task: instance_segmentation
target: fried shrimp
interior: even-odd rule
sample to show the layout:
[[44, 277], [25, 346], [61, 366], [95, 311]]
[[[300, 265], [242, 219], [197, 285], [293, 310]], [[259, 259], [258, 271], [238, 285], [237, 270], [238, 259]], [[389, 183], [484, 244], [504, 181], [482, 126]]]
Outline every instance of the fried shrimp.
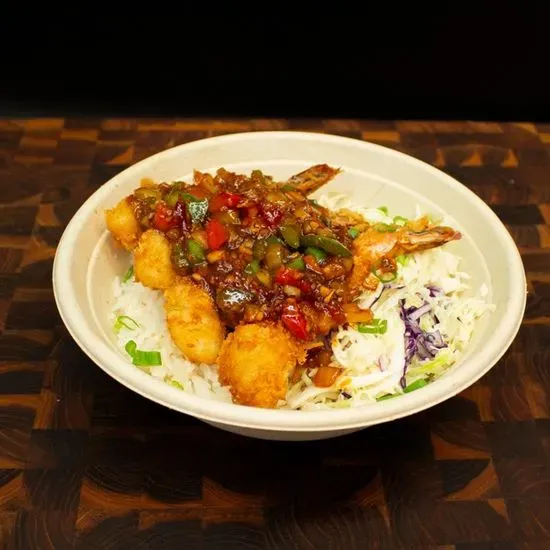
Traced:
[[121, 244], [126, 250], [130, 251], [134, 249], [138, 242], [141, 232], [138, 222], [131, 207], [126, 198], [119, 202], [116, 206], [106, 211], [105, 216], [107, 228], [113, 235], [117, 242]]
[[305, 360], [306, 353], [303, 346], [288, 333], [281, 325], [273, 323], [240, 324], [233, 333], [229, 335], [223, 344], [218, 360], [220, 382], [229, 387], [236, 403], [264, 408], [275, 408], [279, 400], [284, 400], [289, 387], [289, 378], [297, 365]]
[[134, 267], [136, 280], [145, 286], [154, 289], [165, 289], [171, 286], [176, 281], [176, 274], [171, 261], [171, 249], [170, 244], [166, 237], [159, 231], [151, 229], [146, 231], [141, 237], [134, 252]]
[[[418, 252], [438, 247], [461, 237], [460, 233], [450, 227], [442, 226], [436, 226], [417, 232], [405, 227], [392, 232], [381, 232], [374, 226], [361, 234], [353, 243], [353, 254], [354, 266], [348, 282], [348, 288], [351, 295], [358, 295], [363, 288], [369, 288], [369, 281], [380, 263], [380, 269], [384, 272], [384, 260], [392, 260], [402, 254]], [[378, 284], [378, 279], [375, 278], [375, 288]]]
[[176, 345], [189, 361], [196, 363], [214, 364], [224, 340], [225, 331], [211, 296], [203, 289], [188, 279], [178, 278], [174, 285], [164, 291], [164, 305], [167, 323], [170, 334]]

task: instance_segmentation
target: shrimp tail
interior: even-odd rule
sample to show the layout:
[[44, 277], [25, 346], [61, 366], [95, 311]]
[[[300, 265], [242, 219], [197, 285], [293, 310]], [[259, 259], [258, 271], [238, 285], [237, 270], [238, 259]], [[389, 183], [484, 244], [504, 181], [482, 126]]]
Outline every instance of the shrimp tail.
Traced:
[[326, 164], [317, 164], [291, 177], [286, 183], [295, 187], [296, 190], [304, 194], [310, 194], [317, 190], [330, 181], [341, 172], [341, 169], [331, 167]]
[[405, 253], [413, 253], [438, 247], [448, 243], [462, 238], [461, 233], [450, 227], [444, 226], [436, 226], [420, 232], [402, 231], [399, 236], [398, 245]]

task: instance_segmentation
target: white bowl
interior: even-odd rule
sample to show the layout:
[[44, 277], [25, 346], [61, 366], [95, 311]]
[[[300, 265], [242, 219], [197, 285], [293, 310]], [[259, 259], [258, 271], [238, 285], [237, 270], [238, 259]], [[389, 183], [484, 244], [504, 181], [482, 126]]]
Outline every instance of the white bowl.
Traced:
[[[290, 132], [253, 132], [205, 139], [166, 150], [131, 166], [104, 184], [80, 208], [68, 225], [58, 246], [53, 269], [53, 284], [57, 305], [65, 325], [79, 346], [104, 371], [130, 389], [153, 401], [226, 430], [253, 437], [282, 440], [305, 440], [329, 438], [409, 415], [436, 405], [465, 389], [487, 372], [507, 350], [517, 333], [524, 313], [526, 298], [526, 279], [520, 255], [509, 233], [489, 207], [464, 186], [438, 169], [394, 150], [348, 138], [312, 133]], [[364, 205], [385, 205], [404, 216], [414, 216], [416, 204], [422, 211], [450, 215], [463, 235], [463, 240], [451, 244], [463, 258], [465, 270], [472, 274], [474, 284], [485, 282], [490, 290], [489, 298], [496, 306], [496, 312], [484, 316], [467, 351], [462, 358], [439, 379], [418, 391], [358, 408], [313, 412], [259, 409], [203, 399], [186, 393], [133, 367], [116, 347], [109, 319], [112, 281], [129, 263], [128, 256], [114, 247], [105, 227], [103, 212], [132, 191], [143, 177], [167, 181], [189, 177], [194, 169], [209, 171], [221, 166], [243, 172], [258, 168], [277, 177], [286, 177], [311, 165], [324, 162], [343, 168], [343, 172], [321, 191], [346, 192]]]

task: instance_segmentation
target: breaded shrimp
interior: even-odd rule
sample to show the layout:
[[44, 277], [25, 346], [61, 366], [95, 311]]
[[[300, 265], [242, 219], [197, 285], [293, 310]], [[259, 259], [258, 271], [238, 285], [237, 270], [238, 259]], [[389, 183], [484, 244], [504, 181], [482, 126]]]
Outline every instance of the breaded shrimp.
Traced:
[[126, 199], [122, 199], [116, 206], [106, 211], [105, 215], [107, 227], [114, 237], [126, 250], [131, 251], [135, 248], [141, 233], [138, 222], [135, 217], [132, 209]]
[[188, 279], [178, 278], [173, 286], [165, 290], [164, 295], [165, 301], [164, 305], [169, 332], [176, 345], [190, 362], [212, 364], [216, 361], [225, 336], [225, 330], [211, 297], [206, 291]]
[[176, 279], [176, 273], [173, 267], [171, 259], [171, 248], [168, 240], [163, 233], [154, 229], [148, 229], [140, 238], [137, 246], [134, 251], [134, 266], [135, 278], [145, 286], [154, 289], [165, 289], [173, 285]]
[[348, 284], [348, 290], [352, 296], [360, 293], [365, 282], [371, 275], [372, 269], [381, 258], [395, 258], [402, 254], [417, 252], [441, 246], [449, 242], [460, 238], [461, 234], [452, 228], [444, 226], [436, 226], [417, 232], [404, 227], [392, 232], [381, 232], [372, 227], [360, 234], [353, 244], [353, 254], [354, 266]]
[[303, 346], [296, 340], [279, 324], [267, 323], [241, 324], [224, 342], [218, 360], [220, 383], [229, 386], [235, 403], [264, 408], [275, 408], [279, 400], [284, 400], [289, 386], [289, 378], [297, 365], [305, 361], [306, 353]]

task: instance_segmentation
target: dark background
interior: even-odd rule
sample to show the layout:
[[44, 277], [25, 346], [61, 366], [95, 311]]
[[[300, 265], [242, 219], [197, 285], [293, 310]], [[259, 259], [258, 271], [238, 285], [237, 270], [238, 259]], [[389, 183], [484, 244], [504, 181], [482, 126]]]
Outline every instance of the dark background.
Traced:
[[[112, 15], [82, 8], [56, 17], [4, 17], [0, 45], [3, 56], [3, 80], [0, 89], [0, 114], [4, 116], [52, 114], [62, 115], [159, 116], [332, 117], [384, 119], [402, 118], [532, 120], [550, 120], [550, 95], [547, 83], [550, 46], [547, 21], [548, 10], [540, 3], [479, 2], [475, 4], [442, 2], [432, 6], [364, 3], [365, 13], [350, 9], [345, 15], [321, 10], [316, 2], [314, 15], [283, 14], [276, 11], [243, 15], [208, 5], [202, 15], [182, 5], [180, 13], [162, 17], [150, 12], [154, 6], [148, 5], [144, 15]], [[125, 6], [126, 11], [138, 11], [135, 4]]]

